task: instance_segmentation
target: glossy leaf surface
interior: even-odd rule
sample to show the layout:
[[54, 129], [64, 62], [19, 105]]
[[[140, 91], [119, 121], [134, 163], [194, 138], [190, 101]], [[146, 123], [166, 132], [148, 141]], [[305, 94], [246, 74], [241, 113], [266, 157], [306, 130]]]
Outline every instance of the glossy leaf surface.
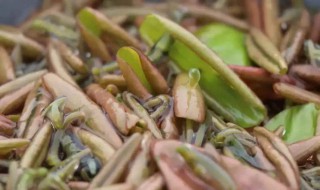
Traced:
[[310, 138], [315, 135], [316, 128], [319, 111], [315, 104], [310, 103], [310, 104], [301, 105], [292, 107], [283, 111], [274, 117], [266, 124], [266, 128], [272, 131], [276, 130], [280, 126], [284, 126], [285, 128], [283, 139], [285, 141], [288, 143], [292, 143]]
[[219, 56], [222, 58], [225, 63], [230, 64], [248, 66], [246, 65], [251, 65], [245, 45], [244, 41], [246, 36], [241, 32], [232, 27], [222, 24], [216, 23], [214, 24], [210, 24], [202, 27], [195, 32], [196, 36]]

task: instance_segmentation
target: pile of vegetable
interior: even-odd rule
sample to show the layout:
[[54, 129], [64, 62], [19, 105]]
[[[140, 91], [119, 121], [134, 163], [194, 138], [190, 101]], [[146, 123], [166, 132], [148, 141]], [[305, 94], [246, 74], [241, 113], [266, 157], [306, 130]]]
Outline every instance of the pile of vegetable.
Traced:
[[300, 0], [283, 3], [279, 0], [185, 0], [154, 3], [139, 1], [81, 0], [73, 1], [45, 0], [41, 8], [18, 27], [0, 25], [0, 189], [13, 190], [44, 189], [70, 190], [160, 190], [193, 189], [224, 190], [243, 189], [276, 190], [320, 189], [320, 115], [319, 111], [320, 99], [320, 13], [308, 11]]

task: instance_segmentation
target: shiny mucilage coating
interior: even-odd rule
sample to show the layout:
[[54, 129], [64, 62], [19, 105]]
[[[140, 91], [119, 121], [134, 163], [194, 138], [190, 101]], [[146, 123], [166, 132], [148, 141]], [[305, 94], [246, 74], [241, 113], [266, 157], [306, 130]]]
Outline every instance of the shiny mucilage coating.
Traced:
[[302, 0], [283, 1], [279, 0], [181, 0], [155, 3], [136, 1], [79, 0], [75, 1], [45, 0], [40, 8], [28, 19], [18, 27], [0, 25], [0, 189], [13, 190], [172, 190], [246, 190], [251, 189], [268, 190], [272, 189], [281, 190], [320, 189], [320, 43], [320, 12], [306, 10]]

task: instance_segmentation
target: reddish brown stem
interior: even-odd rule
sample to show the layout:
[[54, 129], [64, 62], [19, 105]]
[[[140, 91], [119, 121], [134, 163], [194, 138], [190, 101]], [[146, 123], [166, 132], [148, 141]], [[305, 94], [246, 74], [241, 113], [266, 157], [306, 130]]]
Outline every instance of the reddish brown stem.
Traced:
[[264, 27], [264, 32], [273, 43], [276, 47], [278, 47], [281, 39], [281, 33], [280, 26], [278, 23], [278, 16], [279, 12], [278, 5], [279, 4], [278, 0], [263, 0], [262, 7], [263, 16], [262, 16]]
[[271, 84], [273, 84], [280, 81], [284, 83], [288, 83], [291, 84], [296, 85], [297, 81], [293, 78], [291, 76], [285, 75], [281, 76], [279, 75], [275, 75], [270, 73], [264, 69], [256, 67], [250, 66], [249, 66], [229, 65], [229, 68], [233, 70], [241, 79], [247, 82], [255, 82], [266, 85]]
[[266, 84], [272, 84], [279, 81], [279, 78], [276, 78], [272, 76], [272, 74], [263, 69], [256, 67], [247, 66], [229, 65], [229, 69], [230, 68], [242, 79], [246, 81], [254, 81]]
[[246, 82], [246, 83], [253, 92], [262, 100], [270, 100], [281, 99], [281, 96], [280, 96], [273, 91], [272, 85], [264, 85], [266, 84], [260, 85], [255, 82]]
[[277, 83], [273, 85], [273, 88], [275, 92], [283, 97], [291, 100], [298, 103], [307, 103], [311, 102], [313, 103], [320, 104], [320, 96], [310, 91], [305, 90], [295, 86], [283, 83]]

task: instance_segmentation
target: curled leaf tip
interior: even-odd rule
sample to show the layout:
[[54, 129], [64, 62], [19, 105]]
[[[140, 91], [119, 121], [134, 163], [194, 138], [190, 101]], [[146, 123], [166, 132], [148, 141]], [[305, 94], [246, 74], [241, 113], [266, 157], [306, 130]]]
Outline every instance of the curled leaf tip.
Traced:
[[47, 117], [53, 124], [56, 129], [59, 129], [63, 127], [63, 112], [60, 110], [63, 110], [64, 107], [67, 99], [66, 97], [60, 97], [51, 103], [47, 108], [43, 110], [42, 115]]
[[197, 86], [199, 81], [200, 81], [201, 75], [199, 69], [193, 68], [191, 69], [190, 69], [188, 74], [189, 76], [189, 84], [191, 88], [193, 88]]

